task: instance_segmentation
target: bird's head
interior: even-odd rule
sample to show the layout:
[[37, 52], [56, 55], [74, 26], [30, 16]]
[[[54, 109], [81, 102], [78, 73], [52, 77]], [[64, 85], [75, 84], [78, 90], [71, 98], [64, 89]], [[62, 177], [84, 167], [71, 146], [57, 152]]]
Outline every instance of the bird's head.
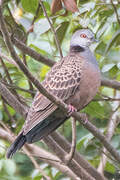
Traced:
[[91, 30], [87, 29], [83, 29], [76, 31], [73, 35], [71, 39], [70, 45], [71, 47], [75, 46], [79, 46], [85, 48], [85, 47], [89, 47], [93, 42], [96, 42], [96, 40], [94, 36], [94, 34]]

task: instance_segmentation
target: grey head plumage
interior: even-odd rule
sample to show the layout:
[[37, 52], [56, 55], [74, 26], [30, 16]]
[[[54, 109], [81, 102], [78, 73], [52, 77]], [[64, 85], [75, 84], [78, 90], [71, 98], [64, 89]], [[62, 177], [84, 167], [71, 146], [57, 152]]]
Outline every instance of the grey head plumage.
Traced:
[[88, 47], [94, 42], [96, 42], [96, 40], [93, 32], [89, 29], [82, 29], [77, 31], [73, 34], [73, 35], [71, 39], [70, 45], [71, 47], [75, 46], [79, 46], [84, 48]]

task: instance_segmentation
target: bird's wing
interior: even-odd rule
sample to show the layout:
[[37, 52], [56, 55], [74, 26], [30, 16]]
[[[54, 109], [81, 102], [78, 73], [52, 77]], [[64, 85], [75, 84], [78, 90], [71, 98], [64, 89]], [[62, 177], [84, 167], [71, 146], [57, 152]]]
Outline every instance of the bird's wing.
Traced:
[[[70, 96], [74, 95], [76, 90], [78, 87], [80, 83], [82, 66], [83, 62], [81, 59], [81, 57], [75, 55], [73, 56], [67, 56], [53, 66], [47, 75], [45, 79], [42, 84], [50, 93], [64, 101], [68, 99]], [[57, 109], [57, 106], [55, 105], [48, 99], [43, 95], [41, 93], [37, 92], [31, 107], [28, 113], [28, 114], [24, 127], [23, 132], [24, 130], [24, 134], [27, 134], [30, 130], [47, 117], [54, 111]]]

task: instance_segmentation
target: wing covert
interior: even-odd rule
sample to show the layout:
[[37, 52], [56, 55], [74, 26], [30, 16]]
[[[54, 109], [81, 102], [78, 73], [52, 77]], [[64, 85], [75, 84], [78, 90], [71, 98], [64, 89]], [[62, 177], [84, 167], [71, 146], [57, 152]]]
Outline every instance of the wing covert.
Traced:
[[[71, 57], [69, 56], [64, 57], [63, 59], [54, 65], [48, 73], [45, 79], [42, 83], [43, 86], [51, 93], [55, 96], [59, 98], [64, 101], [68, 99], [70, 96], [74, 95], [75, 92], [79, 85], [80, 85], [81, 73], [83, 62], [81, 58], [75, 55]], [[28, 113], [28, 115], [23, 129], [24, 133], [25, 134], [26, 134], [41, 121], [45, 119], [47, 117], [53, 112], [57, 109], [57, 106], [52, 103], [51, 101], [41, 94], [42, 93], [37, 92], [31, 107]]]

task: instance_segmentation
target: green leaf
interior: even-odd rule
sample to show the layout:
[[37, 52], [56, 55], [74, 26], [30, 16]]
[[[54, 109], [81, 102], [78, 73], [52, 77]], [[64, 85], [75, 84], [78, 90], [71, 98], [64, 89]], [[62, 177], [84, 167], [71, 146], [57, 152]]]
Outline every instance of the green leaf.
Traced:
[[114, 164], [111, 163], [107, 161], [105, 168], [105, 170], [111, 173], [115, 173], [115, 169]]
[[47, 19], [46, 18], [42, 18], [44, 19], [41, 19], [34, 24], [34, 32], [39, 36], [44, 33], [48, 31], [50, 29], [50, 25]]
[[61, 24], [57, 30], [56, 31], [58, 38], [60, 43], [62, 43], [63, 40], [66, 32], [69, 25], [69, 22], [65, 22], [61, 23]]
[[106, 49], [105, 50], [105, 55], [107, 53], [116, 41], [119, 37], [120, 35], [120, 30], [116, 31], [112, 38], [107, 45]]
[[104, 110], [105, 112], [104, 106], [103, 106], [98, 102], [91, 102], [84, 110], [84, 112], [89, 113], [87, 114], [92, 115], [90, 116], [95, 118], [96, 117], [100, 118], [104, 117]]
[[3, 160], [0, 160], [0, 172], [3, 166]]
[[4, 161], [4, 168], [8, 175], [13, 175], [15, 173], [16, 169], [15, 163], [11, 160], [9, 159], [10, 160], [7, 159], [5, 160]]
[[25, 11], [35, 14], [36, 11], [38, 6], [39, 0], [21, 0], [22, 7], [23, 7]]

